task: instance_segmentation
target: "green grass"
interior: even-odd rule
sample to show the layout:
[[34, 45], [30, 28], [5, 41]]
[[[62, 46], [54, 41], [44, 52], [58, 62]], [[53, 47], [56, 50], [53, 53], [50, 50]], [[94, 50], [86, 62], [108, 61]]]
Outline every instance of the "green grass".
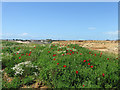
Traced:
[[[2, 50], [3, 55], [2, 56], [2, 66], [6, 67], [5, 68], [5, 73], [6, 71], [9, 75], [11, 77], [15, 78], [15, 79], [17, 82], [17, 79], [21, 78], [19, 83], [15, 85], [6, 85], [8, 84], [12, 84], [16, 81], [13, 81], [10, 83], [8, 83], [3, 80], [3, 87], [5, 87], [10, 88], [11, 86], [16, 88], [17, 87], [19, 88], [23, 83], [29, 85], [29, 83], [35, 80], [35, 79], [38, 80], [38, 79], [42, 81], [48, 86], [51, 88], [76, 88], [118, 88], [119, 75], [118, 72], [118, 61], [117, 56], [108, 54], [104, 52], [100, 58], [100, 51], [98, 54], [98, 51], [93, 51], [79, 46], [75, 44], [68, 45], [69, 47], [68, 49], [67, 46], [63, 47], [60, 48], [60, 46], [56, 44], [55, 46], [48, 44], [47, 44], [44, 46], [38, 44], [28, 44], [26, 47], [26, 44], [24, 44], [25, 46], [18, 47], [20, 48], [19, 50], [17, 46], [14, 47], [8, 47], [10, 48], [4, 47]], [[25, 67], [25, 65], [21, 66], [24, 71], [22, 74], [23, 75], [19, 74], [15, 75], [14, 73], [17, 71], [10, 69], [12, 68], [16, 65], [26, 61], [31, 61], [32, 64], [30, 66], [34, 65], [32, 66], [34, 67]], [[8, 46], [8, 44], [11, 45], [10, 42], [4, 42], [3, 46]], [[30, 54], [30, 49], [31, 51], [31, 52], [30, 56], [26, 56], [26, 53]], [[22, 50], [17, 54], [15, 53], [20, 50]], [[33, 77], [33, 79], [30, 79], [29, 81], [29, 77]], [[36, 76], [33, 72], [36, 72], [37, 74]], [[102, 76], [103, 72], [105, 76], [104, 77]], [[55, 54], [56, 54], [56, 56], [52, 56]], [[86, 60], [86, 62], [82, 62], [85, 60]], [[65, 65], [66, 65], [66, 67], [62, 67]], [[69, 55], [70, 52], [72, 54], [70, 55]], [[78, 74], [75, 72], [78, 71]], [[13, 43], [15, 44], [17, 45], [17, 43]], [[25, 54], [23, 55], [21, 56], [21, 54]], [[91, 53], [91, 54], [89, 53], [90, 51]], [[68, 53], [68, 55], [66, 55], [67, 53]], [[82, 53], [82, 55], [79, 54]], [[109, 60], [106, 59], [109, 58]], [[59, 64], [59, 65], [57, 64], [58, 62]], [[90, 63], [90, 65], [87, 64]], [[93, 66], [93, 68], [90, 67]], [[47, 52], [49, 51], [50, 53]], [[20, 56], [21, 58], [19, 59]], [[58, 50], [59, 48], [59, 52]], [[74, 51], [74, 55], [73, 53]], [[78, 51], [78, 55], [77, 53]], [[96, 57], [95, 55], [96, 53]], [[55, 57], [55, 61], [54, 59]]]

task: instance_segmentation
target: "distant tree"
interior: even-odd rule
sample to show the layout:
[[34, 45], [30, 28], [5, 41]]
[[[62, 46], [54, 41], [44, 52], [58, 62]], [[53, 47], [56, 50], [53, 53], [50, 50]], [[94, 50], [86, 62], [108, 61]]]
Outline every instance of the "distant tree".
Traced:
[[106, 39], [106, 41], [111, 41], [108, 39]]
[[53, 40], [51, 39], [46, 39], [47, 42], [52, 43]]

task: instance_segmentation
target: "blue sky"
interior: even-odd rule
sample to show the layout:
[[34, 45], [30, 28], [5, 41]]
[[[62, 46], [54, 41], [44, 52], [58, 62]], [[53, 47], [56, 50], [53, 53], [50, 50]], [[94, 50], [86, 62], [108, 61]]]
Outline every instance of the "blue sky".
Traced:
[[107, 40], [105, 39], [116, 40], [118, 37], [118, 3], [116, 2], [55, 2], [27, 2], [4, 2], [2, 5], [2, 39], [17, 39], [15, 38], [22, 39], [46, 39], [73, 40]]

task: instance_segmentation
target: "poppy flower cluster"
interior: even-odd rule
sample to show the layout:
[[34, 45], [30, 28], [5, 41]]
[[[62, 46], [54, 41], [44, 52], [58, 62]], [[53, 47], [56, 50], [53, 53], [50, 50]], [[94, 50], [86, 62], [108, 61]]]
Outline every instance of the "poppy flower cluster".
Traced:
[[90, 63], [87, 64], [90, 65]]
[[85, 62], [86, 62], [86, 60], [82, 61]]
[[93, 66], [90, 67], [93, 68]]
[[103, 72], [102, 76], [104, 77], [105, 75]]
[[31, 54], [31, 52], [30, 52], [28, 56], [32, 55]]
[[66, 67], [66, 65], [62, 66], [65, 67]]
[[26, 57], [27, 55], [29, 53], [26, 53]]
[[[75, 53], [72, 49], [71, 51], [70, 49], [71, 53], [67, 52], [66, 55], [76, 54]], [[90, 64], [92, 63], [88, 63], [88, 64], [92, 69], [93, 67], [94, 66]], [[88, 62], [92, 60], [90, 59], [88, 60], [83, 60], [83, 62], [89, 61]], [[91, 52], [88, 53], [95, 56], [98, 56], [95, 54], [91, 54]], [[60, 50], [62, 51], [62, 49], [58, 49], [57, 51], [61, 51]], [[105, 75], [103, 72], [102, 76], [104, 77]], [[64, 69], [66, 66], [67, 65], [63, 65]], [[53, 57], [57, 55], [55, 54], [53, 54]], [[102, 53], [101, 51], [100, 55], [101, 57]], [[78, 74], [78, 71], [76, 71], [76, 74]], [[61, 54], [64, 56], [66, 54]], [[56, 60], [54, 57], [53, 60]], [[67, 50], [65, 51], [70, 51], [68, 50]], [[50, 51], [47, 52], [50, 53]], [[77, 52], [76, 52], [77, 54], [79, 53]], [[82, 53], [79, 54], [82, 55]], [[109, 60], [109, 58], [106, 59]], [[59, 63], [56, 64], [59, 65]], [[67, 48], [69, 48], [68, 46]], [[74, 46], [73, 48], [75, 48]], [[53, 49], [52, 47], [51, 49]], [[83, 86], [84, 88], [84, 85]]]
[[56, 56], [56, 54], [52, 55], [55, 56]]
[[76, 74], [78, 74], [78, 71], [76, 71]]

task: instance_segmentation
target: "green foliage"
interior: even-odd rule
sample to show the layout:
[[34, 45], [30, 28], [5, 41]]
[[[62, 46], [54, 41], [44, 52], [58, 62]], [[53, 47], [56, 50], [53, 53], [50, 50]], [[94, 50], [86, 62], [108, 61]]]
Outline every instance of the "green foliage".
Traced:
[[34, 78], [31, 76], [27, 76], [29, 77], [26, 77], [20, 81], [22, 81], [22, 84], [28, 85], [32, 83], [33, 83]]
[[[13, 49], [13, 47], [6, 48], [5, 46], [3, 50], [1, 51], [3, 52], [2, 59], [2, 63], [5, 67], [5, 71], [11, 76], [16, 78], [13, 82], [16, 84], [12, 86], [11, 84], [14, 84], [11, 82], [10, 84], [3, 82], [8, 87], [20, 87], [21, 84], [25, 84], [28, 85], [31, 83], [33, 83], [34, 78], [43, 80], [45, 83], [51, 87], [57, 88], [101, 88], [111, 88], [118, 87], [119, 83], [118, 84], [119, 79], [118, 66], [118, 59], [114, 56], [103, 53], [101, 57], [100, 56], [100, 52], [93, 51], [79, 46], [75, 44], [76, 45], [69, 45], [68, 44], [69, 48], [62, 46], [56, 44], [56, 45], [49, 44], [44, 46], [37, 44], [29, 44], [27, 47], [26, 45], [17, 47], [16, 45]], [[24, 70], [22, 75], [15, 75], [15, 71], [10, 68], [12, 68], [16, 65], [23, 62], [27, 62], [25, 61], [31, 61], [32, 64], [30, 65], [36, 66], [39, 68], [38, 69], [35, 67], [26, 67], [26, 65], [23, 65], [22, 68]], [[3, 42], [3, 46], [12, 45], [14, 43], [10, 44], [10, 42]], [[19, 78], [23, 79], [21, 80], [17, 83], [15, 81]], [[38, 73], [37, 74], [37, 76], [34, 75], [34, 72]], [[31, 53], [28, 57], [28, 55], [31, 51]], [[76, 74], [76, 71], [78, 71], [78, 74]], [[103, 78], [103, 72], [105, 76]], [[19, 52], [17, 55], [16, 53], [19, 51]], [[109, 60], [106, 59], [109, 58]], [[91, 63], [90, 64], [90, 65], [87, 64]], [[66, 65], [66, 67], [63, 66]], [[28, 53], [27, 55], [25, 54]], [[82, 55], [79, 54], [81, 53]], [[20, 59], [18, 58], [21, 57]], [[85, 62], [83, 61], [86, 60]], [[90, 67], [93, 66], [92, 68]], [[59, 48], [59, 52], [58, 50]], [[71, 56], [70, 54], [71, 52]], [[95, 55], [96, 53], [96, 57]], [[7, 58], [6, 56], [7, 54]]]
[[19, 88], [22, 84], [20, 79], [16, 77], [11, 81], [13, 82], [10, 82], [2, 81], [2, 88]]

